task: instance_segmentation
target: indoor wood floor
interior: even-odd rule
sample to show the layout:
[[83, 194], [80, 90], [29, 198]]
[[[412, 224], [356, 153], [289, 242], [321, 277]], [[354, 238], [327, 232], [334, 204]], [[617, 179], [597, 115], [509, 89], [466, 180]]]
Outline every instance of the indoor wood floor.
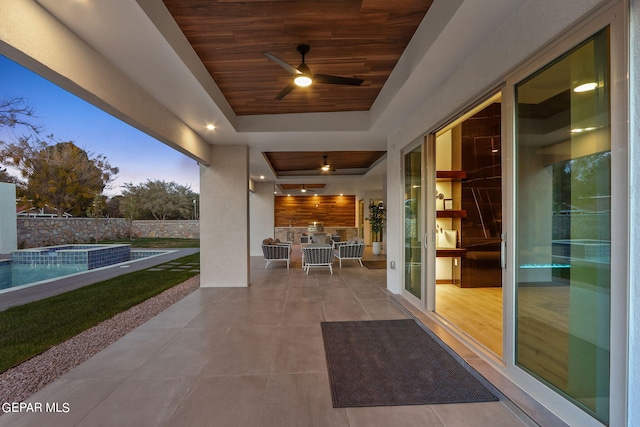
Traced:
[[476, 288], [462, 288], [449, 284], [437, 284], [436, 289], [436, 313], [499, 357], [502, 357], [502, 288], [498, 287]]

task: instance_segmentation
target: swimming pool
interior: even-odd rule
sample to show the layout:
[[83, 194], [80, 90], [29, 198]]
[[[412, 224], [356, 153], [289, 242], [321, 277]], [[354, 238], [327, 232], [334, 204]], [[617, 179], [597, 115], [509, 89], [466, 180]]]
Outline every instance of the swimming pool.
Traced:
[[67, 245], [37, 248], [15, 251], [11, 255], [11, 259], [0, 260], [0, 292], [15, 288], [39, 283], [96, 269], [164, 254], [171, 251], [161, 250], [131, 250], [129, 245], [121, 244], [117, 245]]

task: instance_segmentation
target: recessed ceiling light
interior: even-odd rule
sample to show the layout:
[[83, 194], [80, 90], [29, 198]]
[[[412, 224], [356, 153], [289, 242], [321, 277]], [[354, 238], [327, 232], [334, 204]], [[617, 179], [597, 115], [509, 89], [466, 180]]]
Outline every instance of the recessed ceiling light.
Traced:
[[580, 85], [574, 88], [574, 92], [579, 93], [584, 92], [591, 91], [598, 87], [598, 84], [595, 82], [589, 82]]
[[210, 130], [214, 130], [215, 128], [216, 127], [212, 124], [207, 124], [206, 127], [206, 129]]
[[264, 175], [260, 175], [260, 179], [263, 180], [265, 179], [265, 176]]

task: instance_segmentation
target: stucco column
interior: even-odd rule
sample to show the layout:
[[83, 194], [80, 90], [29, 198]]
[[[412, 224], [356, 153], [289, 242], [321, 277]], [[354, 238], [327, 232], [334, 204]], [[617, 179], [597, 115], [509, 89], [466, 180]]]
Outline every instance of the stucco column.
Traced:
[[210, 166], [200, 166], [200, 218], [201, 274], [200, 281], [201, 287], [245, 287], [249, 285], [250, 258], [249, 253], [249, 196], [248, 192], [249, 168], [249, 151], [247, 146], [213, 146]]
[[16, 189], [15, 184], [5, 183], [0, 183], [0, 254], [7, 254], [17, 249], [17, 235], [16, 204]]

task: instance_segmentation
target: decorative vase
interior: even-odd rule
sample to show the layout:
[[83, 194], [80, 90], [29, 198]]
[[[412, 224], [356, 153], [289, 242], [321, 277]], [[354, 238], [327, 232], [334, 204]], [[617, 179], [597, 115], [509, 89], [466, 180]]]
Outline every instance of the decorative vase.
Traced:
[[382, 244], [381, 242], [373, 242], [372, 245], [373, 245], [372, 252], [373, 250], [373, 255], [377, 255], [376, 256], [381, 254], [381, 250]]

